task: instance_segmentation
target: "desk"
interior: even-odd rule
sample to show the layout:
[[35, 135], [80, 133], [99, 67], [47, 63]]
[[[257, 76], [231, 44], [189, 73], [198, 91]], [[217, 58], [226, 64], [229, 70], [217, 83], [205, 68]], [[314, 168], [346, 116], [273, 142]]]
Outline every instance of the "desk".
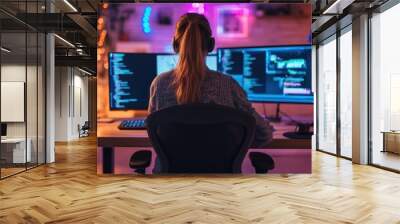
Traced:
[[[26, 138], [4, 138], [6, 139], [1, 139], [2, 150], [2, 154], [13, 154], [9, 158], [5, 158], [7, 163], [10, 163], [19, 164], [27, 162], [31, 162], [31, 140], [30, 138], [24, 139]], [[25, 149], [25, 145], [27, 145], [26, 150]], [[15, 146], [11, 148], [9, 146]], [[29, 144], [24, 144], [27, 142]]]
[[[151, 150], [151, 143], [148, 137], [146, 130], [119, 130], [118, 126], [121, 120], [117, 119], [110, 122], [98, 122], [97, 133], [98, 155], [98, 174], [114, 173], [115, 163], [116, 160], [115, 155], [115, 149], [120, 150], [120, 147], [145, 148]], [[310, 156], [310, 167], [305, 170], [311, 170], [311, 140], [297, 139], [285, 139], [282, 135], [283, 132], [288, 131], [294, 131], [295, 126], [278, 123], [273, 124], [275, 129], [273, 141], [268, 145], [268, 149], [265, 149], [270, 154], [271, 150], [275, 150], [280, 155], [284, 152], [292, 152], [296, 154], [303, 153], [305, 157]], [[253, 149], [249, 151], [262, 151], [263, 149]]]

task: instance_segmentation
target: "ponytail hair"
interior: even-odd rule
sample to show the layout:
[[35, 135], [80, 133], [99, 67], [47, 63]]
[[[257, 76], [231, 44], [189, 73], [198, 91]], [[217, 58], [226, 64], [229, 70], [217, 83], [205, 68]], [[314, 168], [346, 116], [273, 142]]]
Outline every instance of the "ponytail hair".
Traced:
[[174, 40], [174, 46], [177, 45], [176, 49], [179, 54], [179, 59], [174, 74], [174, 79], [173, 83], [176, 90], [176, 96], [178, 104], [194, 103], [199, 102], [201, 94], [201, 84], [206, 74], [207, 68], [205, 62], [205, 57], [207, 53], [206, 38], [211, 37], [211, 30], [208, 21], [203, 15], [192, 13], [187, 13], [181, 17], [177, 24]]

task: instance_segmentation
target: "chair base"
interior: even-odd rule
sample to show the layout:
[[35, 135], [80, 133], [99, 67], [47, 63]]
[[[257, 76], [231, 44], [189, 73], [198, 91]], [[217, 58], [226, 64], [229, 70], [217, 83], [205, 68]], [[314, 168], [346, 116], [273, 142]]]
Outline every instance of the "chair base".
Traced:
[[143, 176], [146, 172], [146, 168], [150, 166], [152, 157], [152, 152], [147, 150], [140, 150], [142, 151], [138, 151], [133, 154], [130, 159], [129, 165], [132, 170], [133, 168], [135, 172], [139, 174], [143, 174]]
[[250, 152], [249, 157], [253, 166], [254, 167], [257, 174], [265, 174], [269, 172], [269, 170], [271, 170], [275, 168], [274, 159], [273, 161], [272, 157], [264, 153], [258, 152]]
[[147, 174], [146, 173], [146, 168], [137, 168], [136, 170], [135, 168], [135, 173], [143, 175]]

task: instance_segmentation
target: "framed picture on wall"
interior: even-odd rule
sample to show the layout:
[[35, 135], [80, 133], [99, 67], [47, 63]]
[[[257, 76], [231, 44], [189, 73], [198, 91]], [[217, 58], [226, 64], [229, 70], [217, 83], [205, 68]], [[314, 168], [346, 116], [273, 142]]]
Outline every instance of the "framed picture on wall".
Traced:
[[229, 7], [231, 8], [219, 8], [217, 12], [217, 35], [220, 37], [236, 38], [241, 37], [248, 37], [249, 13], [248, 8], [242, 8], [236, 7], [238, 8]]

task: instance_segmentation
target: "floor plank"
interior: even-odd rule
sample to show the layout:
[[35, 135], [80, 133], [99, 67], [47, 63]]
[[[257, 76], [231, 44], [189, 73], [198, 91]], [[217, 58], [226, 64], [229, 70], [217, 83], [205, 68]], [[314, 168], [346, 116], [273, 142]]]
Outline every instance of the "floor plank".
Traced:
[[58, 143], [56, 147], [56, 163], [40, 167], [0, 181], [0, 223], [400, 223], [400, 175], [368, 166], [353, 165], [351, 162], [318, 152], [313, 153], [313, 175], [257, 175], [245, 176], [241, 175], [169, 176], [151, 176], [147, 177], [131, 176], [96, 176], [96, 138], [84, 138], [84, 139], [66, 144]]

